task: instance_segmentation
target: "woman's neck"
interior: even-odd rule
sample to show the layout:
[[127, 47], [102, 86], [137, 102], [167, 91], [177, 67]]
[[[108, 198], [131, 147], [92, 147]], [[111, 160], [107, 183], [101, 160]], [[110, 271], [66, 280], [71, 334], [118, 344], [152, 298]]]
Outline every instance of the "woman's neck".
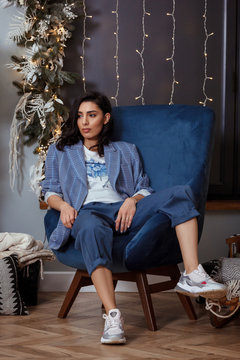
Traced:
[[94, 142], [92, 141], [84, 141], [83, 143], [85, 147], [89, 150], [93, 151], [97, 151], [98, 144], [95, 140]]

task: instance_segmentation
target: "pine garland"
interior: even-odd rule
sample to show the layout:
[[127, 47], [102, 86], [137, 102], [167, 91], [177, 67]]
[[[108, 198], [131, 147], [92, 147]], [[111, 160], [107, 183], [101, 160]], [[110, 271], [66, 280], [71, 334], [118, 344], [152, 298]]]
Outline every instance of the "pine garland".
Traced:
[[50, 144], [56, 141], [61, 132], [61, 125], [68, 117], [69, 111], [61, 99], [60, 92], [61, 86], [66, 82], [72, 85], [78, 77], [80, 78], [79, 74], [63, 71], [63, 67], [64, 49], [73, 29], [72, 21], [80, 15], [76, 13], [81, 3], [64, 0], [63, 2], [59, 1], [27, 0], [0, 0], [0, 4], [4, 7], [14, 5], [21, 9], [14, 18], [14, 22], [10, 27], [9, 38], [13, 40], [17, 45], [26, 49], [24, 56], [19, 57], [14, 55], [11, 57], [12, 63], [7, 66], [19, 72], [22, 76], [21, 81], [14, 81], [13, 83], [17, 89], [18, 93], [21, 97], [16, 107], [11, 128], [10, 141], [10, 184], [13, 190], [20, 153], [21, 144], [30, 145], [36, 142], [38, 143], [33, 153], [39, 154], [40, 159], [37, 164], [34, 182], [39, 182], [44, 175], [39, 164], [44, 162], [47, 150]]

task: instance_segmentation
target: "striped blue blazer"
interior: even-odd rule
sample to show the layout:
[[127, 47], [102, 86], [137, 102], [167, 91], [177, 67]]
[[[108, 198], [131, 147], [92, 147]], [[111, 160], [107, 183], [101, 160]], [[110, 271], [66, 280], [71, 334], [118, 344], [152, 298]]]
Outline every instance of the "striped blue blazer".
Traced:
[[[83, 144], [81, 140], [77, 144], [64, 147], [64, 151], [59, 151], [54, 144], [49, 147], [45, 165], [45, 179], [41, 184], [43, 193], [50, 192], [54, 192], [58, 194], [68, 203], [78, 211], [80, 210], [88, 191], [87, 182], [87, 174], [84, 157]], [[123, 200], [133, 195], [141, 189], [145, 189], [152, 193], [153, 191], [149, 184], [149, 178], [143, 171], [142, 165], [135, 145], [125, 142], [110, 142], [109, 145], [104, 147], [104, 154], [109, 180], [114, 190], [119, 193]], [[67, 242], [71, 232], [71, 229], [66, 228], [60, 219], [57, 226], [50, 237], [49, 244], [50, 248], [54, 249], [58, 249]]]

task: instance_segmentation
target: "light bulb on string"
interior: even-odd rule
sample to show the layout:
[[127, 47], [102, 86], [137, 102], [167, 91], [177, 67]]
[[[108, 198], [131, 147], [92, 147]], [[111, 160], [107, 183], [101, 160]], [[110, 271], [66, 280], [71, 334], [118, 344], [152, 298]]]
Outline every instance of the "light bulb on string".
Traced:
[[83, 15], [84, 13], [83, 22], [83, 32], [82, 49], [82, 54], [80, 57], [80, 58], [82, 62], [82, 75], [83, 87], [85, 94], [86, 92], [86, 84], [85, 67], [85, 44], [86, 40], [89, 41], [92, 39], [86, 35], [86, 24], [87, 18], [92, 18], [92, 16], [87, 14], [85, 0], [82, 1], [83, 9]]
[[115, 51], [114, 60], [115, 58], [115, 64], [116, 82], [116, 88], [115, 95], [110, 97], [112, 98], [111, 99], [115, 101], [115, 106], [118, 106], [118, 98], [120, 86], [120, 84], [119, 77], [120, 79], [119, 72], [119, 60], [118, 56], [119, 48], [119, 12], [118, 14], [119, 6], [119, 0], [116, 0], [116, 9], [112, 11], [112, 15], [113, 13], [115, 15], [116, 23], [116, 29], [114, 32], [116, 44]]
[[142, 16], [142, 47], [141, 51], [137, 49], [136, 48], [136, 52], [139, 56], [141, 61], [142, 73], [142, 81], [140, 95], [136, 96], [135, 99], [136, 100], [141, 99], [142, 105], [145, 105], [144, 93], [145, 79], [145, 72], [144, 59], [145, 43], [145, 39], [149, 37], [148, 33], [147, 35], [146, 33], [145, 26], [145, 17], [146, 15], [150, 16], [151, 14], [148, 12], [146, 12], [145, 4], [145, 0], [142, 0], [143, 15]]
[[204, 78], [203, 82], [202, 91], [204, 96], [204, 100], [198, 102], [205, 107], [208, 101], [211, 102], [214, 100], [208, 96], [206, 92], [206, 86], [207, 80], [213, 80], [213, 76], [208, 76], [207, 68], [208, 64], [208, 62], [207, 45], [209, 37], [213, 36], [214, 34], [213, 32], [209, 33], [208, 34], [207, 25], [207, 0], [205, 0], [204, 3], [204, 12], [203, 17], [204, 21], [203, 21], [205, 37], [204, 46]]
[[166, 58], [166, 61], [170, 61], [172, 64], [172, 79], [171, 92], [170, 96], [169, 105], [174, 105], [173, 100], [175, 89], [175, 85], [180, 83], [176, 80], [175, 75], [175, 59], [174, 61], [175, 55], [175, 40], [176, 26], [175, 11], [176, 7], [175, 0], [172, 0], [172, 13], [168, 13], [165, 15], [173, 17], [172, 18], [172, 53], [170, 57]]

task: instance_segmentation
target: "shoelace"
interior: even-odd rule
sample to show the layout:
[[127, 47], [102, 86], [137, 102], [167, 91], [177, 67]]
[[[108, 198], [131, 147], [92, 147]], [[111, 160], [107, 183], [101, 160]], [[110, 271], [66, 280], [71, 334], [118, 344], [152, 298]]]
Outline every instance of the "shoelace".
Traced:
[[116, 318], [106, 315], [108, 314], [103, 314], [103, 319], [107, 320], [106, 321], [106, 325], [108, 328], [114, 326], [119, 326], [120, 324], [120, 322], [118, 318]]
[[195, 269], [193, 272], [201, 277], [205, 280], [208, 280], [212, 278], [207, 274], [208, 273], [202, 271], [198, 269]]

